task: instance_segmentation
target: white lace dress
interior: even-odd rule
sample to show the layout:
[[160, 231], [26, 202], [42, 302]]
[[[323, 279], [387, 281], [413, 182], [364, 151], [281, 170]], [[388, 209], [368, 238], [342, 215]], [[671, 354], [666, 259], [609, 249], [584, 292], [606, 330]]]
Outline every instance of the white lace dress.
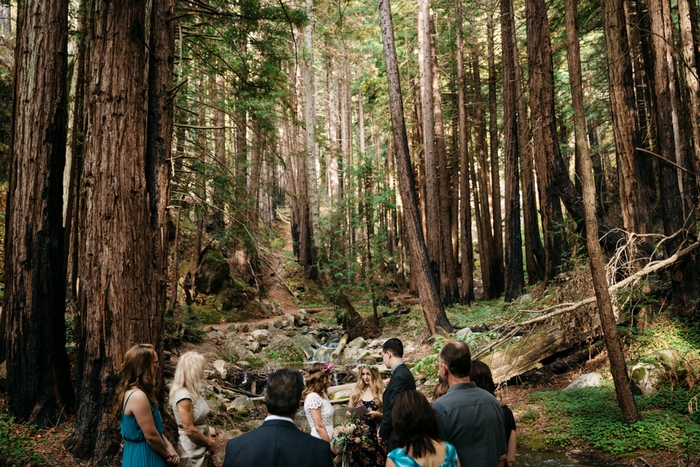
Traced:
[[304, 409], [311, 431], [311, 435], [315, 437], [320, 438], [311, 415], [311, 410], [321, 408], [321, 418], [330, 438], [332, 438], [333, 432], [333, 419], [334, 411], [328, 398], [321, 397], [318, 393], [312, 392], [306, 396], [304, 403]]

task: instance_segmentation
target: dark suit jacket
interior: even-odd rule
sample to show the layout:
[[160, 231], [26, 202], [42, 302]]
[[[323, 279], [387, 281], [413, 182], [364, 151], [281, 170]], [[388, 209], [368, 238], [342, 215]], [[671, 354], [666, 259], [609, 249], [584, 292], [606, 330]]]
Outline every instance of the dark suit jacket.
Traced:
[[380, 435], [382, 439], [387, 441], [387, 452], [391, 452], [396, 446], [397, 437], [393, 430], [391, 419], [393, 406], [397, 398], [404, 390], [416, 390], [415, 380], [410, 370], [403, 363], [396, 368], [384, 393], [383, 398], [383, 416], [380, 428]]
[[228, 441], [222, 467], [333, 467], [333, 456], [328, 442], [302, 432], [293, 423], [283, 420], [270, 420], [265, 422], [258, 428]]

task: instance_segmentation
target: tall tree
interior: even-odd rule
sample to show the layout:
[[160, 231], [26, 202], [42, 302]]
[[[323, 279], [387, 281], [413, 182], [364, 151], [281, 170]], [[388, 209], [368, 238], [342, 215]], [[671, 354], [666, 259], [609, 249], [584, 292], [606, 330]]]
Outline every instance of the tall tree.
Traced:
[[449, 322], [439, 297], [438, 291], [432, 275], [429, 271], [428, 256], [419, 218], [413, 173], [411, 165], [404, 115], [401, 87], [394, 39], [393, 22], [389, 0], [380, 0], [379, 11], [387, 77], [393, 140], [396, 154], [400, 191], [406, 218], [405, 223], [411, 258], [411, 272], [418, 277], [419, 294], [428, 327], [432, 334], [438, 333], [438, 329], [448, 332], [452, 331], [452, 326]]
[[552, 49], [547, 14], [547, 8], [543, 0], [526, 0], [527, 20], [527, 42], [529, 82], [532, 115], [533, 143], [540, 195], [540, 201], [545, 251], [544, 280], [549, 281], [558, 273], [563, 249], [561, 230], [563, 219], [557, 184], [567, 182], [562, 179], [557, 179], [557, 175], [568, 180], [566, 172], [557, 171], [557, 164], [563, 165], [559, 151], [554, 110]]
[[472, 225], [471, 218], [469, 155], [468, 153], [469, 139], [466, 104], [466, 88], [464, 68], [464, 45], [462, 15], [462, 0], [455, 0], [455, 21], [457, 48], [457, 76], [458, 102], [460, 173], [459, 197], [460, 201], [460, 248], [462, 281], [461, 296], [461, 304], [469, 304], [474, 300], [473, 253]]
[[68, 0], [49, 1], [29, 0], [19, 5], [15, 67], [15, 89], [12, 132], [10, 185], [8, 191], [5, 242], [5, 291], [2, 315], [8, 383], [8, 404], [10, 412], [19, 420], [45, 426], [56, 425], [66, 411], [72, 411], [73, 395], [70, 380], [70, 366], [65, 346], [65, 294], [64, 233], [62, 220], [63, 178], [66, 150]]
[[[493, 7], [493, 0], [488, 0], [486, 5], [487, 21], [487, 47], [489, 118], [489, 154], [491, 174], [491, 200], [493, 232], [493, 243], [492, 278], [491, 282], [494, 296], [500, 296], [504, 290], [504, 258], [500, 176], [499, 163], [498, 114], [497, 107], [497, 96], [494, 35]], [[507, 202], [511, 201], [506, 198]]]
[[[636, 113], [632, 72], [629, 51], [629, 44], [626, 32], [626, 18], [624, 12], [624, 0], [603, 0], [602, 5], [602, 12], [606, 52], [611, 112], [612, 117], [620, 188], [620, 201], [624, 226], [626, 230], [640, 234], [648, 233], [649, 218], [647, 209], [648, 205], [647, 187], [643, 178], [644, 168], [643, 156], [635, 149], [640, 146], [638, 123]], [[633, 258], [637, 252], [629, 252]]]
[[505, 228], [506, 240], [505, 257], [506, 261], [505, 278], [505, 301], [512, 301], [522, 294], [524, 286], [520, 216], [519, 178], [518, 161], [518, 125], [516, 83], [514, 43], [512, 36], [515, 34], [513, 18], [512, 0], [501, 0], [501, 29], [503, 49], [503, 104], [504, 126], [505, 196], [506, 203], [505, 216], [506, 224]]
[[173, 9], [172, 0], [154, 0], [152, 10], [148, 11], [144, 3], [132, 0], [117, 2], [94, 0], [88, 11], [87, 52], [91, 66], [86, 92], [86, 137], [82, 195], [80, 262], [78, 365], [77, 370], [79, 407], [73, 434], [67, 441], [67, 447], [79, 458], [90, 458], [96, 464], [119, 450], [115, 418], [111, 414], [113, 392], [118, 381], [124, 353], [132, 345], [140, 342], [153, 343], [161, 354], [166, 279], [164, 243], [168, 237], [165, 231], [165, 207], [168, 202], [170, 134], [169, 123], [172, 102], [167, 94], [172, 86]]
[[577, 0], [567, 0], [565, 9], [568, 52], [567, 56], [574, 113], [576, 154], [581, 168], [580, 172], [583, 191], [587, 243], [590, 264], [596, 299], [618, 401], [624, 420], [629, 424], [639, 421], [639, 415], [632, 393], [626, 366], [623, 347], [616, 329], [616, 322], [609, 293], [603, 257], [598, 237], [598, 225], [595, 213], [595, 184], [587, 139], [587, 133], [583, 98], [579, 41], [578, 34], [578, 21]]
[[429, 26], [431, 81], [431, 87], [433, 98], [433, 105], [435, 145], [435, 158], [438, 184], [437, 188], [439, 239], [439, 253], [438, 264], [440, 295], [444, 305], [454, 304], [458, 299], [456, 264], [453, 252], [452, 239], [451, 197], [448, 187], [449, 177], [447, 163], [447, 155], [443, 117], [437, 51], [434, 38], [435, 34], [434, 20], [429, 15]]

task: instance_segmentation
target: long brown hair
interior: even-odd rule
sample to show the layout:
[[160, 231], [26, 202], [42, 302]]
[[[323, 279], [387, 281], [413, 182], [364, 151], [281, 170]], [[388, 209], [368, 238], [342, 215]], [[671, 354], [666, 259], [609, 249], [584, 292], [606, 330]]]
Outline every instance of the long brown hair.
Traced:
[[115, 392], [115, 402], [114, 413], [118, 416], [122, 415], [123, 410], [125, 394], [128, 389], [135, 386], [146, 394], [149, 400], [153, 405], [157, 405], [155, 394], [156, 382], [156, 374], [153, 363], [157, 361], [157, 355], [154, 346], [150, 344], [136, 344], [127, 351], [124, 358], [120, 381]]
[[306, 386], [302, 395], [302, 399], [305, 399], [308, 394], [315, 392], [321, 396], [326, 396], [328, 387], [330, 387], [331, 377], [330, 369], [324, 369], [327, 367], [320, 363], [313, 363], [308, 369], [309, 376], [306, 379], [305, 384]]
[[[378, 370], [375, 368], [367, 366], [360, 366], [359, 369], [358, 380], [351, 390], [349, 401], [351, 407], [355, 407], [361, 398], [366, 386], [370, 387], [374, 396], [374, 400], [377, 405], [378, 411], [382, 412], [382, 395], [384, 391], [384, 384]], [[362, 373], [365, 369], [369, 371], [370, 375], [370, 382], [367, 386], [362, 379]]]

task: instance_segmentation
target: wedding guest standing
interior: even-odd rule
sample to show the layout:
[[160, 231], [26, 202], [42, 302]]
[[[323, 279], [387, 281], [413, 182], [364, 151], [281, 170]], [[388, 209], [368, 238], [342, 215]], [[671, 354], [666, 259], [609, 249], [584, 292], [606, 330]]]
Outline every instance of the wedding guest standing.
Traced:
[[294, 424], [293, 417], [298, 408], [304, 384], [299, 370], [281, 369], [269, 375], [265, 392], [265, 404], [269, 414], [262, 425], [258, 428], [228, 441], [222, 467], [333, 467], [333, 457], [329, 448], [329, 444], [299, 430]]
[[121, 434], [124, 444], [122, 462], [122, 467], [163, 467], [167, 464], [178, 465], [179, 457], [172, 445], [163, 434], [162, 417], [157, 406], [155, 393], [158, 356], [152, 344], [136, 344], [125, 353], [120, 381], [115, 392], [116, 400], [115, 412], [120, 418]]
[[331, 383], [331, 371], [334, 364], [328, 364], [314, 363], [308, 369], [309, 376], [306, 379], [306, 386], [302, 396], [304, 400], [304, 409], [311, 431], [311, 435], [315, 437], [320, 438], [330, 443], [333, 432], [333, 417], [334, 411], [328, 397], [327, 391]]
[[[516, 433], [516, 424], [512, 410], [505, 405], [501, 405], [504, 415], [505, 433], [507, 445], [506, 460], [505, 467], [513, 467], [515, 463], [516, 457], [517, 440]], [[480, 388], [485, 390], [495, 396], [495, 386], [489, 366], [478, 360], [473, 360], [471, 366], [470, 379]]]
[[358, 367], [358, 381], [351, 390], [348, 408], [363, 408], [369, 410], [366, 414], [358, 417], [358, 425], [365, 425], [369, 434], [367, 442], [350, 451], [349, 461], [351, 467], [376, 467], [385, 465], [385, 449], [378, 437], [378, 423], [382, 418], [382, 397], [384, 390], [384, 385], [377, 367], [361, 363]]
[[209, 436], [206, 420], [210, 408], [200, 393], [201, 385], [204, 374], [205, 358], [197, 352], [187, 352], [179, 358], [170, 392], [170, 401], [178, 428], [179, 436], [179, 442], [177, 452], [180, 458], [179, 467], [205, 467], [209, 465], [208, 459], [215, 450], [215, 443]]
[[417, 391], [413, 390], [406, 390], [399, 395], [395, 403], [392, 414], [392, 418], [394, 429], [397, 435], [397, 443], [398, 447], [390, 452], [386, 463], [387, 467], [413, 467], [417, 466], [430, 467], [461, 467], [455, 447], [449, 443], [438, 439], [438, 429], [436, 417], [426, 397]]

